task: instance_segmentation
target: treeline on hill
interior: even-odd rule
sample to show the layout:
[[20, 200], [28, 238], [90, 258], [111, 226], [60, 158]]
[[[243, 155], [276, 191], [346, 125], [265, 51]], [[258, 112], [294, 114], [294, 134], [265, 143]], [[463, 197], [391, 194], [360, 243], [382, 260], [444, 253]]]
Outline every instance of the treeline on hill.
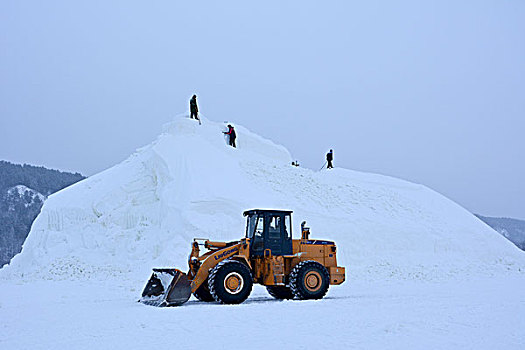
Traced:
[[0, 160], [0, 267], [9, 262], [13, 256], [19, 253], [35, 218], [39, 214], [45, 197], [85, 178], [82, 174], [64, 172], [45, 168], [41, 166], [21, 165]]
[[525, 251], [525, 221], [517, 219], [509, 218], [505, 218], [487, 217], [476, 214], [476, 216], [490, 226], [495, 230], [515, 244], [519, 248]]
[[0, 161], [0, 191], [4, 192], [5, 190], [18, 185], [23, 185], [32, 189], [46, 196], [58, 191], [68, 186], [85, 178], [85, 177], [78, 173], [70, 173], [46, 168], [42, 166], [38, 166], [14, 164], [6, 161]]

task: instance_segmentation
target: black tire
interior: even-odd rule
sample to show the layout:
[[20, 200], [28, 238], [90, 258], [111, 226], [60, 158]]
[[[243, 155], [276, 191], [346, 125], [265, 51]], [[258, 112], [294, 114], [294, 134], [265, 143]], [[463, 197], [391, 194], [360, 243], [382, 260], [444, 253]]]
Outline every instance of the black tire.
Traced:
[[289, 287], [281, 286], [266, 286], [266, 288], [269, 294], [273, 297], [277, 299], [283, 300], [284, 299], [293, 299], [294, 297], [293, 293]]
[[330, 279], [327, 269], [319, 263], [315, 261], [303, 261], [296, 265], [292, 270], [290, 277], [290, 288], [294, 296], [298, 299], [322, 299], [328, 291]]
[[214, 297], [211, 294], [208, 286], [208, 282], [204, 281], [201, 285], [193, 294], [198, 300], [205, 302], [210, 302], [215, 301]]
[[211, 295], [213, 296], [216, 301], [226, 304], [238, 304], [243, 302], [247, 299], [251, 292], [253, 284], [253, 280], [249, 268], [244, 264], [238, 261], [232, 260], [226, 260], [221, 262], [212, 269], [208, 277], [208, 283]]

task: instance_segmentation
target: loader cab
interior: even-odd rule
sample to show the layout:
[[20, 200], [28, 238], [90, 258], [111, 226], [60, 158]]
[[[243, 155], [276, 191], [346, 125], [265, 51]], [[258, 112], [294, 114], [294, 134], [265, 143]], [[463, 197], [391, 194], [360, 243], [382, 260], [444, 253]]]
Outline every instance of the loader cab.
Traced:
[[247, 218], [246, 237], [251, 240], [250, 249], [250, 255], [255, 256], [263, 256], [265, 250], [270, 249], [272, 255], [276, 256], [283, 255], [292, 255], [292, 234], [291, 215], [292, 211], [276, 210], [270, 210], [254, 209], [243, 212]]

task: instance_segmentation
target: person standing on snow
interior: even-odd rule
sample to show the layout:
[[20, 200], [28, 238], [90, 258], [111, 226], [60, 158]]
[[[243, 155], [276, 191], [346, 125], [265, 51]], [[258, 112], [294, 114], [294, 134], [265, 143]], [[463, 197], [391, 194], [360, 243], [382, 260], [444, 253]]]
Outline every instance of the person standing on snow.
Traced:
[[236, 136], [235, 130], [234, 129], [232, 125], [228, 124], [229, 131], [225, 132], [222, 133], [229, 135], [229, 145], [235, 148], [236, 148], [235, 142]]
[[332, 162], [333, 160], [333, 151], [331, 148], [330, 150], [326, 155], [327, 165], [327, 169], [333, 168]]
[[190, 119], [196, 119], [200, 121], [198, 114], [197, 98], [196, 94], [195, 96], [194, 94], [190, 100]]

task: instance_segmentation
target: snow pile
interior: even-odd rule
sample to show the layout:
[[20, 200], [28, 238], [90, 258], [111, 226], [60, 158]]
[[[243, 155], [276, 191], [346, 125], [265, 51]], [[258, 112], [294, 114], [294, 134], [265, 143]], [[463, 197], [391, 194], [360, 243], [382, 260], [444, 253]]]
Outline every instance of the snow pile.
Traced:
[[227, 130], [224, 124], [203, 120], [203, 125], [186, 118], [180, 118], [167, 125], [155, 142], [139, 150], [122, 163], [76, 184], [49, 197], [34, 224], [22, 251], [2, 272], [5, 277], [23, 275], [27, 278], [61, 279], [74, 277], [103, 279], [114, 278], [132, 285], [147, 278], [152, 267], [175, 266], [185, 270], [192, 237], [208, 237], [214, 240], [231, 240], [240, 238], [244, 233], [244, 210], [254, 208], [294, 209], [294, 236], [298, 237], [300, 221], [307, 220], [312, 230], [312, 238], [334, 239], [339, 246], [339, 264], [347, 267], [348, 279], [378, 279], [386, 277], [428, 279], [471, 273], [525, 270], [525, 255], [512, 244], [461, 207], [426, 187], [393, 178], [341, 169], [317, 172], [291, 166], [291, 156], [286, 149], [260, 137], [240, 126], [236, 126], [238, 149], [228, 147], [222, 131]]

